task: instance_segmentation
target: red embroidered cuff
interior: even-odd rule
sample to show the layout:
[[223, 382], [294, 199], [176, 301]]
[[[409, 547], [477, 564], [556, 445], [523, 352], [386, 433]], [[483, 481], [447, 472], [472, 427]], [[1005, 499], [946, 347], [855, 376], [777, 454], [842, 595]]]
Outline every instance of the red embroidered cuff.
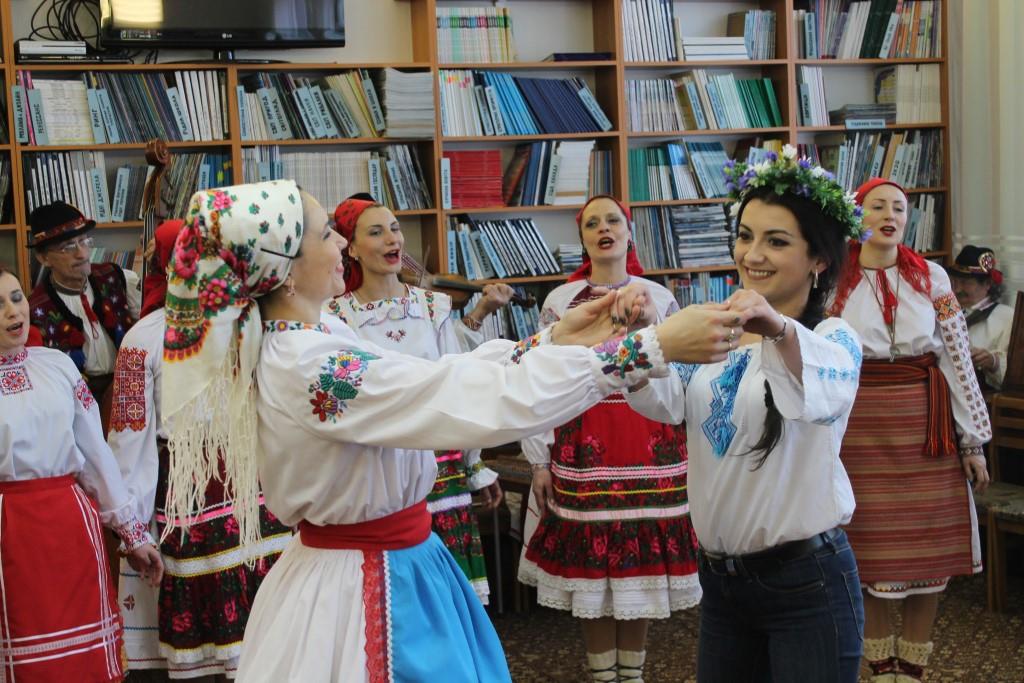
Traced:
[[961, 446], [959, 449], [959, 454], [960, 458], [965, 458], [975, 456], [984, 456], [984, 450], [982, 446]]
[[147, 544], [152, 544], [153, 540], [144, 524], [133, 518], [132, 520], [122, 525], [115, 527], [115, 532], [121, 538], [124, 550], [129, 552]]

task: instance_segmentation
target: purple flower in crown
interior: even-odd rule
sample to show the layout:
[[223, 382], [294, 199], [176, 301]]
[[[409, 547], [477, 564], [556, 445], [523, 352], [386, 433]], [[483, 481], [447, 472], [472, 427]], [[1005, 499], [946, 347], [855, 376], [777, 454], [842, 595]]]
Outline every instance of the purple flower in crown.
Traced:
[[835, 180], [835, 176], [832, 172], [825, 170], [824, 175], [825, 178], [831, 181]]
[[767, 160], [772, 163], [776, 162], [778, 159], [778, 155], [777, 153], [773, 151], [769, 151], [766, 156]]
[[860, 242], [864, 242], [868, 241], [871, 237], [874, 232], [870, 229], [865, 229], [860, 236]]
[[737, 188], [736, 184], [731, 180], [726, 180], [725, 184], [726, 192], [730, 193], [734, 192]]
[[810, 161], [807, 157], [801, 157], [797, 162], [798, 166], [803, 169], [809, 169], [812, 165]]
[[728, 159], [724, 165], [724, 170], [731, 171], [736, 165], [736, 159]]
[[863, 216], [863, 207], [860, 205], [856, 205], [853, 211], [854, 216], [858, 218], [862, 218]]

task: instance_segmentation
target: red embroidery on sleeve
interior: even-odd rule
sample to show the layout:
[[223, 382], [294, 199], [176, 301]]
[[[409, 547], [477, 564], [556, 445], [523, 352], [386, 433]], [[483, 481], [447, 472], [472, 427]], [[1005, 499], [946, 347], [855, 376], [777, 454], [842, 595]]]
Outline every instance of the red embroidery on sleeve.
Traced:
[[118, 354], [114, 374], [114, 396], [111, 415], [110, 428], [115, 431], [123, 431], [127, 429], [134, 431], [142, 431], [146, 424], [146, 390], [145, 369], [146, 349], [123, 347]]

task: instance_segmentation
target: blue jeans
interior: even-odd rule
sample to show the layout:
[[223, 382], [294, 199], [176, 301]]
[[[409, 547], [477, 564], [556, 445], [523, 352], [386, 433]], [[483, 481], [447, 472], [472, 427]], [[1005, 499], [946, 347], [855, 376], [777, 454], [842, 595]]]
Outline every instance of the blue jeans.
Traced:
[[864, 610], [859, 578], [854, 555], [844, 532], [840, 530], [815, 551], [785, 562], [759, 562], [755, 570], [749, 571], [741, 563], [732, 575], [722, 570], [721, 563], [710, 564], [702, 552], [699, 568], [700, 583], [703, 589], [698, 660], [698, 683], [856, 683], [863, 646]]

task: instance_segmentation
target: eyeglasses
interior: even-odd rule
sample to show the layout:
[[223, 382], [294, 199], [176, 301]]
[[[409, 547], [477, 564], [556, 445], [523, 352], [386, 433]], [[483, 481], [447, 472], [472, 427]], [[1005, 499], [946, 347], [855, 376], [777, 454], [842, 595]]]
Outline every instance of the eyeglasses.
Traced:
[[94, 244], [94, 238], [86, 236], [65, 242], [53, 249], [56, 251], [66, 255], [70, 255], [76, 253], [80, 248], [91, 249]]

